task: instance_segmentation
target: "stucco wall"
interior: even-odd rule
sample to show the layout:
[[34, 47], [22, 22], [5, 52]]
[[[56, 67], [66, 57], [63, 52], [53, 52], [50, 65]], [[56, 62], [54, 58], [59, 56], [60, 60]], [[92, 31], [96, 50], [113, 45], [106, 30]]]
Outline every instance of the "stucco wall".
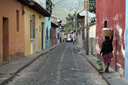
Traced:
[[95, 24], [90, 26], [89, 35], [89, 53], [92, 53], [90, 54], [95, 55], [95, 43], [96, 31], [96, 25]]
[[[8, 53], [9, 60], [8, 60], [9, 62], [20, 58], [23, 57], [24, 57], [24, 16], [22, 16], [22, 10], [24, 9], [22, 5], [18, 2], [15, 0], [0, 0], [0, 65], [2, 64], [3, 60], [3, 17], [7, 18], [8, 20], [8, 48], [7, 50], [9, 54]], [[17, 31], [17, 25], [16, 10], [20, 11], [19, 12], [19, 31]]]
[[[45, 49], [51, 47], [51, 42], [50, 35], [51, 23], [51, 17], [45, 17]], [[46, 37], [46, 29], [48, 26], [48, 40]]]
[[91, 25], [90, 28], [89, 37], [91, 38], [95, 38], [96, 36], [96, 25], [94, 24], [95, 25]]
[[[36, 29], [38, 29], [38, 51], [39, 53], [42, 49], [42, 32], [41, 23], [43, 22], [44, 24], [45, 20], [45, 17], [34, 10], [33, 10], [27, 6], [25, 6], [24, 9], [26, 13], [24, 14], [25, 18], [25, 56], [27, 56], [31, 54], [31, 48], [30, 33], [30, 23], [31, 17], [34, 13], [35, 17], [35, 40], [33, 42], [33, 53], [36, 53]], [[39, 19], [39, 16], [41, 16], [41, 19]]]
[[[112, 58], [111, 67], [116, 70], [117, 67], [117, 71], [122, 75], [124, 74], [124, 69], [125, 63], [124, 65], [125, 55], [125, 0], [96, 0], [96, 7], [97, 9], [96, 14], [97, 18], [96, 25], [96, 53], [99, 53], [101, 49], [102, 42], [104, 41], [104, 36], [102, 34], [102, 28], [104, 28], [104, 21], [106, 18], [107, 22], [107, 27], [113, 29], [114, 31], [113, 37], [114, 35], [113, 43], [113, 48], [114, 52], [113, 50], [114, 57]], [[117, 39], [115, 38], [117, 37]], [[117, 36], [116, 35], [117, 33]]]
[[51, 27], [51, 46], [52, 46], [56, 44], [57, 44], [56, 33], [55, 35], [56, 31], [56, 28], [55, 27]]
[[[96, 54], [95, 51], [95, 44], [96, 30], [96, 25], [92, 25], [90, 26], [89, 27], [89, 53], [92, 53], [90, 54], [95, 55]], [[83, 44], [85, 51], [87, 46], [86, 43], [86, 27], [85, 29], [84, 32], [85, 30], [84, 37], [85, 37], [84, 46]]]

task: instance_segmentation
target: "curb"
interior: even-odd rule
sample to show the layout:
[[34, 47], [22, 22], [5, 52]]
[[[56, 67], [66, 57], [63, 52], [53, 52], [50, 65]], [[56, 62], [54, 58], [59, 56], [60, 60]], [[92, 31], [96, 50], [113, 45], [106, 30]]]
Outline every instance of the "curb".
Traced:
[[[87, 60], [97, 71], [107, 83], [109, 85], [111, 84], [105, 79], [105, 78], [97, 69], [85, 56], [83, 53], [81, 53]], [[78, 47], [77, 45], [78, 50], [80, 51]]]
[[2, 82], [0, 85], [5, 85], [6, 84], [14, 78], [18, 73], [31, 64], [41, 56], [48, 53], [49, 52], [60, 46], [62, 44], [60, 44], [56, 46], [55, 47], [50, 49], [50, 50], [46, 52], [41, 54], [34, 59], [30, 62], [24, 66], [22, 67], [9, 78]]

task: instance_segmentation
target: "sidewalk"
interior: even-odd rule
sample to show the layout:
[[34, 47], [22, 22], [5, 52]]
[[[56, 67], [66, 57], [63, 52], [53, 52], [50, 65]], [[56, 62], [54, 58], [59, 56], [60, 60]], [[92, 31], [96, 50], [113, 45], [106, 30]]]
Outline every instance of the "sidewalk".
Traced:
[[23, 69], [27, 66], [29, 65], [39, 57], [44, 54], [50, 51], [60, 45], [61, 44], [57, 44], [47, 49], [45, 49], [38, 53], [33, 54], [25, 57], [26, 58], [22, 58], [18, 60], [17, 60], [5, 65], [1, 66], [0, 67], [0, 85], [4, 85], [5, 83], [9, 83], [7, 82], [13, 78], [13, 77], [17, 75], [17, 73]]
[[[128, 85], [128, 81], [120, 76], [120, 75], [111, 68], [109, 70], [110, 72], [109, 73], [105, 73], [104, 71], [105, 70], [99, 72], [106, 81], [111, 85]], [[85, 51], [82, 47], [81, 45], [77, 45], [78, 48], [80, 52], [78, 52], [85, 56], [85, 57], [96, 69], [96, 61], [99, 60], [95, 57], [91, 55], [85, 55]], [[104, 70], [105, 69], [105, 66], [103, 65]]]

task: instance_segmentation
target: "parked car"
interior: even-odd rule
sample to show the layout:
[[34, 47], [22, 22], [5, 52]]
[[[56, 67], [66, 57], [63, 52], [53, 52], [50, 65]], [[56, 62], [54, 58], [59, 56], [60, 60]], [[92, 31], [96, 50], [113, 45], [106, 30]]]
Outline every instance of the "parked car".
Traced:
[[67, 40], [67, 42], [71, 42], [71, 38], [67, 38], [66, 42]]

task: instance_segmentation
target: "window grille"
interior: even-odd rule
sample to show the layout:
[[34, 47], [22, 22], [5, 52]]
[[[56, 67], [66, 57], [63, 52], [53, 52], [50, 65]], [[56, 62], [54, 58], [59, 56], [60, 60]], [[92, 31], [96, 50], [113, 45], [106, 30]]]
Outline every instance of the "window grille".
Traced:
[[48, 41], [48, 26], [46, 29], [46, 37]]
[[35, 38], [35, 15], [30, 16], [31, 20], [30, 21], [30, 38]]
[[16, 21], [17, 25], [16, 23], [17, 27], [17, 32], [19, 32], [19, 10], [16, 10]]

